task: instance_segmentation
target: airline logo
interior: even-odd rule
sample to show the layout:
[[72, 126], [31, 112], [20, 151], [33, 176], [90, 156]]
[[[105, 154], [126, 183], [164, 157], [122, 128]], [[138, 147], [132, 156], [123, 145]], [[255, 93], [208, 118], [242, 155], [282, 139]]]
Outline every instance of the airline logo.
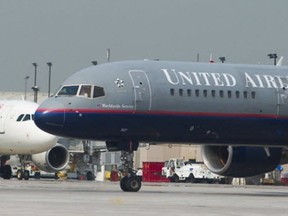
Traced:
[[[197, 72], [181, 72], [174, 69], [161, 69], [167, 80], [170, 84], [175, 85], [186, 85], [205, 86], [228, 87], [233, 87], [237, 85], [237, 79], [232, 74], [226, 73], [219, 73]], [[286, 89], [288, 86], [288, 76], [284, 76], [286, 77], [276, 75], [276, 76], [269, 75], [249, 74], [245, 72], [243, 75], [243, 79], [245, 80], [245, 87], [262, 88], [281, 88]]]

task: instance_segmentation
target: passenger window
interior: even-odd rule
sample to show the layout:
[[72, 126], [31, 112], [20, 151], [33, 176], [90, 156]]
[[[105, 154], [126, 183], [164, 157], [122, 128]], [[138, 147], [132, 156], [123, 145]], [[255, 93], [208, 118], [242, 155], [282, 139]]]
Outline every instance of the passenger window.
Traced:
[[222, 90], [220, 90], [220, 97], [223, 98], [224, 96], [224, 91]]
[[201, 96], [200, 95], [200, 92], [197, 88], [195, 91], [196, 98], [197, 97]]
[[26, 114], [23, 119], [23, 121], [27, 121], [31, 119], [30, 114]]
[[247, 91], [244, 91], [243, 94], [244, 98], [248, 98], [248, 94]]
[[91, 96], [91, 85], [82, 85], [80, 91], [79, 95], [82, 96], [90, 98]]
[[93, 97], [93, 98], [102, 97], [100, 96], [105, 96], [105, 92], [103, 87], [94, 86]]
[[236, 98], [239, 98], [240, 97], [240, 93], [241, 92], [237, 91], [234, 93], [236, 94]]
[[217, 91], [213, 90], [211, 92], [212, 97], [214, 98], [216, 96], [216, 92]]
[[71, 96], [76, 95], [79, 87], [80, 86], [76, 85], [74, 86], [63, 86], [59, 92], [58, 92], [57, 96]]
[[228, 98], [231, 98], [232, 96], [232, 92], [230, 91], [228, 91]]
[[174, 89], [170, 89], [170, 95], [173, 96], [174, 96]]
[[21, 114], [17, 119], [16, 121], [18, 122], [21, 121], [24, 115], [25, 114]]
[[179, 89], [179, 95], [182, 96], [183, 96], [183, 89]]
[[207, 94], [207, 90], [203, 90], [203, 93], [204, 97], [207, 97], [208, 93]]
[[256, 94], [256, 92], [252, 91], [251, 95], [253, 100], [254, 98], [255, 100]]
[[191, 94], [191, 89], [188, 89], [187, 92], [187, 94], [190, 98]]

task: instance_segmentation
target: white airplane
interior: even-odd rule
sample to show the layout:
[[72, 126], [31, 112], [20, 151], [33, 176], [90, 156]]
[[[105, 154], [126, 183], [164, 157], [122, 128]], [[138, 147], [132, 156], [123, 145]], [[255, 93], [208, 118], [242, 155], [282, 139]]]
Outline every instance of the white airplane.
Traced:
[[29, 172], [25, 168], [25, 161], [31, 160], [40, 170], [51, 172], [55, 172], [65, 168], [69, 160], [69, 154], [67, 149], [62, 144], [56, 144], [57, 140], [57, 137], [49, 134], [39, 129], [34, 122], [34, 113], [38, 107], [38, 104], [32, 102], [17, 100], [0, 100], [0, 162], [1, 160], [0, 169], [0, 175], [5, 179], [10, 179], [12, 174], [11, 166], [5, 162], [9, 161], [10, 155], [19, 155], [23, 166], [20, 170], [17, 171], [17, 178], [22, 179], [23, 178], [27, 180], [29, 177]]

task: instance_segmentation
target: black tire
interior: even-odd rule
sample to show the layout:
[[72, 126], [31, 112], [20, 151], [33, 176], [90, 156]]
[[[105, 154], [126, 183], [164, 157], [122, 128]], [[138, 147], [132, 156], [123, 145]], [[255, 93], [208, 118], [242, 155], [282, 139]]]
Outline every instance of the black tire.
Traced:
[[180, 181], [179, 176], [177, 174], [173, 174], [173, 176], [171, 178], [171, 182], [179, 183]]
[[128, 178], [126, 175], [125, 177], [123, 177], [120, 181], [120, 188], [125, 192], [138, 192], [140, 190], [141, 186], [141, 180], [140, 178], [136, 176], [132, 176]]
[[27, 170], [24, 170], [24, 177], [23, 175], [24, 180], [29, 180], [30, 174], [31, 173]]
[[191, 173], [187, 179], [187, 182], [194, 183], [196, 183], [196, 180], [193, 174]]
[[24, 175], [23, 171], [19, 169], [20, 170], [17, 170], [16, 176], [18, 180], [22, 180], [24, 176]]
[[11, 179], [12, 175], [12, 170], [10, 165], [4, 165], [3, 170], [3, 174], [2, 175], [3, 179]]
[[128, 177], [127, 186], [129, 191], [132, 192], [138, 192], [140, 190], [141, 186], [141, 180], [138, 178], [134, 176], [133, 176], [129, 178]]
[[41, 177], [41, 173], [39, 172], [35, 172], [34, 177], [36, 179], [40, 179]]
[[125, 177], [121, 178], [120, 183], [120, 188], [125, 192], [129, 191], [128, 190], [127, 185], [128, 177], [127, 176], [123, 176]]

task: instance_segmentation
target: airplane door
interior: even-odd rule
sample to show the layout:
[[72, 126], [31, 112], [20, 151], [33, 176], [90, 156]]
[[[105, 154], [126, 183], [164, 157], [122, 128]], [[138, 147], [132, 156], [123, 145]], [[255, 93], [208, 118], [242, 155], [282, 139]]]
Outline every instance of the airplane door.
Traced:
[[[277, 115], [282, 116], [288, 116], [288, 85], [287, 78], [283, 77], [283, 79], [281, 76], [281, 84], [277, 82], [277, 79], [275, 79], [277, 86], [279, 86], [281, 87], [276, 89], [277, 93]], [[283, 85], [284, 87], [281, 86]]]
[[151, 100], [151, 88], [149, 80], [146, 73], [144, 71], [140, 70], [131, 70], [130, 69], [129, 74], [131, 78], [134, 90], [134, 97], [135, 109], [138, 110], [150, 110], [152, 101]]
[[5, 121], [12, 107], [10, 106], [5, 106], [0, 104], [0, 134], [5, 134]]

